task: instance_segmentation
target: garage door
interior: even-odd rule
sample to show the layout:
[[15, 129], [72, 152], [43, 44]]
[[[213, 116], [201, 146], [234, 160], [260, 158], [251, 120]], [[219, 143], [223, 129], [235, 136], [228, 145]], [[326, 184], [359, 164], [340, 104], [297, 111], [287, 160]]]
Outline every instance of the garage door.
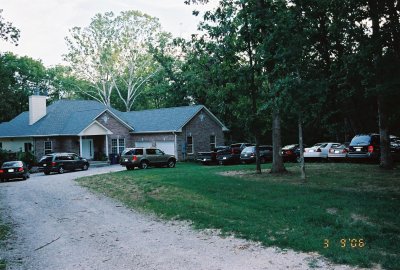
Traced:
[[139, 147], [148, 148], [152, 147], [152, 143], [151, 142], [141, 141], [139, 142], [135, 142], [135, 147]]
[[174, 141], [156, 141], [156, 147], [161, 150], [167, 154], [175, 155], [175, 152]]

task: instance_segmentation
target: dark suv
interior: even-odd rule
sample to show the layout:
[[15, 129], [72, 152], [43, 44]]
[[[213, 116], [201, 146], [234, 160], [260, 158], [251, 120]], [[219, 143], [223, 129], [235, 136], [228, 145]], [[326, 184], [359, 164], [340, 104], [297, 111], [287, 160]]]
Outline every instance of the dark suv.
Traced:
[[89, 168], [89, 162], [85, 159], [81, 157], [74, 153], [53, 153], [44, 156], [40, 159], [39, 164], [39, 170], [44, 172], [44, 174], [48, 175], [52, 172], [57, 172], [61, 174], [67, 171], [73, 171], [77, 169], [86, 170]]
[[170, 168], [175, 167], [176, 159], [174, 155], [165, 154], [164, 152], [158, 149], [154, 148], [128, 148], [123, 151], [121, 156], [120, 163], [121, 165], [126, 166], [127, 170], [133, 170], [136, 166], [142, 169], [146, 169], [150, 166], [166, 166]]
[[[380, 134], [361, 134], [355, 136], [350, 143], [349, 148], [348, 154], [348, 158], [351, 160], [359, 159], [363, 160], [367, 160], [375, 162], [378, 162], [380, 157]], [[400, 138], [390, 135], [390, 147], [393, 159], [396, 160], [400, 160], [400, 147], [399, 147]]]

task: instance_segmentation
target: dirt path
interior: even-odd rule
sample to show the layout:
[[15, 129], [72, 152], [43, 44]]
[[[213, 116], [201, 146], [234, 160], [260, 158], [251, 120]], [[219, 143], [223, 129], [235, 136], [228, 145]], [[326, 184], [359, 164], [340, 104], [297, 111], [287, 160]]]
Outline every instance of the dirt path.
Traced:
[[27, 181], [0, 183], [0, 200], [2, 211], [13, 224], [14, 234], [8, 241], [6, 250], [1, 251], [0, 258], [6, 258], [9, 262], [9, 269], [55, 270], [78, 269], [130, 269], [145, 270], [154, 269], [182, 269], [186, 270], [215, 269], [244, 270], [249, 269], [306, 269], [318, 267], [322, 269], [352, 269], [345, 266], [332, 265], [323, 260], [316, 254], [306, 254], [261, 247], [245, 241], [232, 238], [222, 238], [212, 233], [194, 231], [186, 224], [161, 221], [155, 217], [143, 215], [125, 208], [117, 202], [99, 195], [95, 195], [77, 185], [72, 179], [85, 175], [103, 173], [123, 169], [119, 166], [112, 166], [85, 171], [47, 176], [40, 174], [34, 175]]

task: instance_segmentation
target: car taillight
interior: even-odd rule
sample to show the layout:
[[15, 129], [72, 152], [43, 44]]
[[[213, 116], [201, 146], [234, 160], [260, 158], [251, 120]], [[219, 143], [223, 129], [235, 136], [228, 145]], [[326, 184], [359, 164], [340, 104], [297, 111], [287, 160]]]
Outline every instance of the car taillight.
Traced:
[[19, 172], [21, 172], [25, 170], [21, 167], [19, 168], [18, 169]]
[[374, 152], [374, 148], [371, 144], [369, 147], [368, 145], [368, 152], [370, 153]]
[[347, 149], [343, 149], [342, 153], [347, 153], [349, 151]]
[[0, 169], [0, 173], [4, 173], [4, 171]]
[[331, 148], [329, 151], [330, 153], [334, 153], [334, 149]]
[[319, 148], [315, 151], [317, 152], [321, 152], [321, 149]]
[[132, 158], [132, 161], [137, 161], [137, 156], [135, 154]]
[[289, 150], [287, 151], [286, 152], [287, 155], [292, 155], [294, 153], [290, 150]]
[[51, 165], [51, 166], [55, 167], [56, 166], [56, 162], [52, 162]]

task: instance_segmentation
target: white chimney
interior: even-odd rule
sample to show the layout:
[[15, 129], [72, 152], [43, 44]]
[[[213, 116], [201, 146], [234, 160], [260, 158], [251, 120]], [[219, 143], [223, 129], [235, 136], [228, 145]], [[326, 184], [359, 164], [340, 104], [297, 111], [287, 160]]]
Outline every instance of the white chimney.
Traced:
[[46, 102], [47, 96], [34, 95], [33, 96], [29, 96], [29, 125], [32, 125], [46, 115]]

